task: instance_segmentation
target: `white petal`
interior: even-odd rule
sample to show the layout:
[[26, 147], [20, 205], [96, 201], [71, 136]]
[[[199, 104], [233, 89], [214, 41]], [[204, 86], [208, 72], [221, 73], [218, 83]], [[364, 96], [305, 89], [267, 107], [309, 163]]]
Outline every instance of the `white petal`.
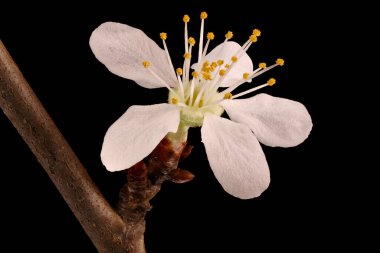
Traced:
[[282, 98], [275, 97], [265, 94], [260, 94], [253, 97], [246, 99], [226, 100], [222, 102], [222, 105], [232, 120], [238, 122], [248, 125], [255, 134], [259, 141], [265, 145], [274, 147], [278, 146], [283, 147], [290, 147], [295, 146], [303, 142], [308, 136], [312, 128], [312, 120], [305, 106], [298, 102]]
[[259, 143], [249, 128], [245, 126], [211, 114], [206, 114], [201, 132], [202, 136], [202, 140], [205, 146], [210, 165], [216, 177], [226, 192], [234, 196], [243, 199], [247, 199], [257, 197], [269, 186], [270, 176], [268, 165], [264, 154]]
[[105, 136], [101, 153], [101, 159], [103, 163], [109, 171], [118, 171], [127, 169], [148, 156], [168, 132], [176, 132], [180, 121], [180, 108], [176, 106], [167, 104], [157, 104], [148, 106], [131, 106], [108, 130]]
[[113, 73], [122, 77], [133, 80], [143, 87], [152, 88], [164, 87], [148, 70], [143, 67], [142, 62], [146, 60], [151, 62], [151, 69], [170, 86], [176, 85], [176, 78], [173, 73], [169, 64], [164, 50], [162, 49], [142, 31], [133, 27], [123, 24], [111, 22], [106, 22], [94, 30], [90, 38], [90, 46], [97, 59], [101, 62]]
[[[228, 87], [234, 83], [238, 81], [243, 79], [243, 73], [251, 73], [253, 70], [253, 65], [252, 61], [248, 55], [245, 51], [239, 58], [237, 62], [233, 65], [227, 76], [221, 84], [220, 87]], [[229, 41], [225, 45], [221, 44], [214, 48], [210, 53], [205, 56], [202, 61], [208, 60], [210, 63], [219, 60], [223, 60], [225, 65], [231, 62], [231, 58], [242, 48], [239, 44], [235, 42]], [[194, 69], [198, 69], [198, 64], [195, 64], [191, 67]]]

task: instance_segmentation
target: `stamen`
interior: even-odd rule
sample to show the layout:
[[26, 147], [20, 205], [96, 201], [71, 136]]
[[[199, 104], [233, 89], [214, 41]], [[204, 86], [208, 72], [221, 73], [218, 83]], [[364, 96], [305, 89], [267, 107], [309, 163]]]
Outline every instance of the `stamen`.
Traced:
[[208, 14], [204, 11], [205, 12], [201, 12], [200, 17], [202, 20], [206, 19], [208, 16]]
[[250, 47], [250, 46], [252, 43], [249, 38], [243, 45], [242, 48], [243, 49], [238, 51], [240, 52], [238, 53], [242, 52], [242, 50], [245, 50], [245, 52], [248, 48], [246, 47]]
[[190, 20], [190, 17], [188, 15], [184, 15], [183, 17], [183, 21], [185, 25], [185, 36], [184, 34], [185, 38], [185, 52], [188, 53], [188, 31], [187, 24]]
[[215, 37], [214, 33], [210, 32], [208, 32], [207, 35], [207, 39], [209, 40], [213, 40]]
[[268, 66], [265, 65], [267, 64], [263, 62], [261, 63], [259, 63], [259, 68], [264, 69]]
[[142, 63], [144, 67], [145, 68], [149, 68], [151, 64], [149, 61], [143, 61]]
[[251, 35], [250, 35], [248, 40], [246, 42], [236, 54], [239, 58], [245, 51], [246, 53], [252, 44], [257, 42], [258, 40], [257, 35], [253, 34]]
[[277, 66], [283, 66], [284, 64], [284, 60], [280, 58], [276, 60], [276, 63], [268, 67], [262, 68], [264, 69], [259, 72], [251, 76], [253, 77], [250, 78], [254, 78], [272, 69]]
[[[194, 92], [194, 87], [195, 89], [194, 82], [194, 78], [193, 78], [191, 83], [190, 90], [190, 96], [189, 105], [192, 105]], [[192, 72], [195, 73], [198, 75], [196, 72]]]
[[240, 93], [233, 96], [232, 95], [232, 99], [239, 98], [237, 97], [243, 96], [250, 93], [265, 87], [268, 86], [273, 86], [275, 84], [276, 80], [274, 78], [270, 78], [267, 82], [267, 83], [261, 85], [250, 89], [246, 91]]
[[[276, 82], [275, 78], [270, 78], [266, 83], [234, 95], [231, 92], [242, 84], [266, 72], [275, 67], [284, 65], [284, 59], [278, 58], [274, 64], [268, 67], [264, 62], [259, 63], [258, 68], [250, 73], [243, 73], [242, 78], [229, 85], [229, 87], [221, 92], [217, 91], [231, 70], [236, 65], [243, 55], [250, 47], [254, 43], [256, 43], [262, 32], [258, 29], [254, 29], [248, 39], [237, 51], [230, 59], [227, 63], [220, 59], [213, 62], [203, 61], [208, 49], [210, 42], [216, 37], [211, 31], [206, 34], [207, 42], [203, 48], [204, 39], [205, 21], [208, 16], [206, 12], [201, 12], [200, 16], [201, 22], [198, 56], [198, 67], [192, 72], [190, 72], [190, 66], [192, 55], [192, 50], [196, 43], [194, 38], [188, 36], [188, 24], [191, 21], [189, 15], [183, 15], [185, 43], [185, 48], [183, 68], [172, 69], [178, 80], [178, 84], [179, 88], [174, 91], [171, 87], [150, 68], [151, 64], [148, 60], [141, 63], [155, 78], [172, 92], [171, 98], [169, 103], [185, 107], [189, 106], [195, 109], [198, 107], [204, 109], [220, 103], [226, 99], [234, 99], [245, 95], [267, 86], [273, 86]], [[173, 66], [166, 44], [167, 34], [163, 32], [160, 35], [167, 57], [169, 63]], [[226, 46], [228, 40], [232, 39], [234, 35], [230, 30], [225, 35], [225, 39], [220, 49], [219, 53], [223, 52]]]
[[204, 80], [212, 80], [211, 74], [206, 72], [204, 72], [202, 76]]
[[188, 83], [189, 81], [190, 67], [190, 63], [192, 55], [191, 56], [192, 50], [192, 44], [195, 44], [195, 42], [194, 38], [190, 37], [192, 39], [189, 41], [193, 42], [190, 44], [189, 51], [189, 53], [185, 54], [184, 67], [185, 65], [184, 72], [184, 79], [183, 77], [184, 82]]
[[162, 32], [161, 34], [160, 32], [160, 37], [162, 40], [166, 40], [167, 38], [167, 33]]
[[182, 56], [186, 59], [190, 59], [191, 58], [191, 54], [190, 53], [186, 53]]
[[196, 42], [194, 38], [193, 37], [189, 37], [188, 42], [191, 46], [194, 46]]
[[203, 50], [202, 56], [200, 61], [197, 61], [200, 63], [205, 56], [207, 52], [211, 39], [212, 41], [215, 37], [215, 36], [212, 32], [208, 32], [210, 33], [207, 33], [207, 41], [205, 46]]
[[[246, 82], [248, 82], [246, 81], [253, 78], [251, 77], [254, 77], [256, 73], [260, 71], [262, 68], [258, 67], [260, 68], [258, 68], [252, 72], [248, 78], [247, 79], [239, 80], [234, 84], [229, 87], [221, 92], [220, 93], [221, 95], [232, 92], [234, 90], [241, 85]], [[265, 66], [265, 63], [260, 63], [259, 65], [260, 67], [260, 64], [264, 64]], [[244, 76], [243, 77], [244, 79]]]
[[253, 43], [257, 42], [258, 39], [256, 35], [250, 35], [249, 40]]
[[273, 78], [270, 78], [267, 82], [267, 83], [269, 86], [273, 86], [276, 82], [277, 81]]
[[[232, 67], [249, 48], [252, 44], [253, 43], [257, 41], [257, 37], [255, 35], [251, 35], [248, 40], [234, 55], [231, 59], [231, 63], [230, 64], [226, 64], [226, 68], [227, 70], [224, 75], [217, 79], [215, 81], [211, 86], [211, 91], [216, 91], [220, 86], [220, 85], [229, 73], [231, 69], [230, 66]], [[233, 34], [229, 32], [226, 35], [226, 39], [224, 43], [223, 44], [222, 49], [226, 43], [225, 43], [230, 36], [232, 39]]]
[[184, 15], [183, 17], [183, 21], [184, 23], [188, 23], [190, 20], [190, 19], [189, 15]]
[[231, 99], [233, 95], [231, 93], [227, 93], [224, 95], [224, 99]]
[[176, 92], [161, 78], [150, 68], [151, 64], [149, 61], [142, 61], [142, 65], [162, 84], [170, 91], [177, 96], [178, 96]]
[[[206, 87], [205, 83], [201, 88], [198, 94], [197, 95], [196, 99], [193, 105], [196, 106], [200, 107], [200, 102], [204, 91]], [[203, 105], [203, 101], [202, 99], [202, 103]]]
[[172, 70], [175, 76], [174, 66], [171, 59], [170, 54], [165, 41], [167, 38], [167, 33], [162, 32], [161, 34], [160, 32], [160, 38], [162, 39], [164, 48], [167, 58], [168, 62], [171, 67]]
[[233, 37], [233, 33], [232, 31], [228, 31], [225, 35], [225, 39], [223, 43], [222, 44], [221, 49], [220, 47], [219, 53], [223, 52], [225, 48], [226, 44], [227, 41]]
[[200, 63], [202, 59], [203, 42], [204, 30], [204, 21], [207, 17], [208, 16], [206, 12], [202, 12], [200, 16], [201, 20], [201, 26], [200, 33], [199, 46], [198, 59], [198, 63]]
[[178, 104], [178, 99], [176, 98], [172, 98], [171, 101], [172, 104]]
[[261, 36], [261, 31], [258, 29], [254, 29], [252, 32], [252, 34], [258, 37]]
[[230, 40], [233, 36], [233, 32], [229, 31], [225, 34], [225, 36], [226, 40]]
[[254, 29], [254, 30], [253, 34], [249, 36], [249, 38], [239, 51], [236, 54], [239, 58], [245, 51], [246, 53], [252, 44], [257, 42], [258, 41], [258, 37], [262, 34], [261, 33], [258, 29]]
[[[181, 96], [183, 99], [184, 101], [185, 99], [185, 94], [183, 84], [183, 82], [179, 74], [178, 73], [177, 71], [177, 77], [178, 81], [181, 94]], [[179, 67], [177, 70], [180, 69]]]
[[276, 61], [276, 64], [280, 65], [278, 66], [283, 66], [284, 64], [284, 60], [282, 58], [278, 58]]

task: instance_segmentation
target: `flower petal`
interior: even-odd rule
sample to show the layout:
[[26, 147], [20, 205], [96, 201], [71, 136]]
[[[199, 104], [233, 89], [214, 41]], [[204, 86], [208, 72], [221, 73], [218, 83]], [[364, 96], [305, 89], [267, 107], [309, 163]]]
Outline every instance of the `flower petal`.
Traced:
[[94, 30], [90, 38], [90, 46], [97, 59], [101, 62], [113, 73], [122, 77], [133, 80], [145, 88], [157, 88], [165, 86], [156, 79], [148, 70], [143, 67], [142, 62], [147, 61], [151, 62], [150, 68], [164, 81], [170, 86], [176, 85], [176, 78], [173, 73], [171, 65], [169, 64], [164, 50], [162, 49], [142, 31], [133, 27], [123, 24], [111, 22], [106, 22]]
[[204, 120], [203, 126], [201, 130], [202, 138], [206, 151], [210, 165], [216, 177], [226, 192], [234, 196], [243, 199], [247, 199], [257, 197], [269, 186], [270, 176], [268, 165], [264, 154], [259, 143], [248, 127], [211, 114], [206, 114]]
[[[239, 58], [237, 62], [233, 64], [233, 66], [220, 85], [220, 87], [228, 87], [238, 81], [243, 80], [243, 73], [251, 73], [253, 70], [253, 65], [252, 61], [248, 55], [245, 51]], [[222, 43], [216, 47], [208, 54], [203, 58], [202, 63], [206, 60], [210, 62], [215, 62], [219, 60], [223, 60], [225, 64], [230, 64], [232, 56], [233, 56], [242, 48], [239, 44], [235, 42], [229, 41], [230, 42]], [[192, 66], [193, 70], [198, 68], [198, 62]]]
[[265, 94], [260, 94], [253, 97], [246, 99], [226, 100], [222, 102], [222, 105], [232, 120], [241, 123], [248, 125], [254, 133], [260, 142], [268, 146], [277, 147], [275, 146], [286, 147], [290, 147], [295, 146], [303, 142], [308, 136], [312, 128], [312, 120], [305, 106], [298, 102], [282, 98], [275, 97]]
[[167, 104], [157, 104], [148, 106], [131, 106], [108, 130], [105, 136], [101, 153], [101, 159], [103, 163], [109, 171], [118, 171], [127, 169], [148, 156], [168, 132], [176, 132], [180, 121], [180, 108], [176, 106]]

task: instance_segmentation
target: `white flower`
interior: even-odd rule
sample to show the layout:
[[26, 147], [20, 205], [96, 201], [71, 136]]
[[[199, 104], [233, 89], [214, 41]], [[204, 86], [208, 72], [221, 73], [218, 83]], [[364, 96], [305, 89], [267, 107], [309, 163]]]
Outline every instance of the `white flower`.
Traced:
[[[264, 94], [245, 99], [235, 99], [239, 97], [275, 83], [273, 77], [264, 84], [234, 95], [230, 94], [242, 84], [278, 65], [283, 65], [284, 61], [280, 58], [269, 68], [262, 62], [254, 71], [252, 62], [246, 52], [261, 34], [256, 28], [243, 46], [229, 40], [233, 37], [232, 31], [227, 33], [224, 41], [206, 55], [210, 42], [214, 37], [214, 33], [208, 33], [205, 46], [203, 46], [204, 22], [207, 17], [206, 13], [202, 11], [201, 20], [200, 44], [196, 64], [190, 65], [194, 52], [195, 39], [188, 36], [187, 25], [190, 19], [187, 15], [184, 16], [185, 30], [185, 49], [183, 68], [174, 69], [166, 44], [167, 34], [161, 32], [164, 50], [140, 30], [124, 24], [109, 22], [101, 24], [91, 35], [90, 46], [96, 57], [113, 73], [122, 77], [133, 80], [143, 87], [150, 88], [166, 87], [169, 91], [169, 103], [144, 106], [132, 106], [107, 130], [101, 153], [102, 162], [110, 172], [127, 169], [150, 154], [160, 141], [169, 133], [181, 132], [186, 134], [188, 128], [202, 126], [201, 133], [210, 165], [216, 177], [224, 189], [232, 195], [244, 199], [257, 197], [268, 187], [270, 180], [269, 168], [259, 142], [269, 146], [290, 147], [300, 144], [307, 138], [312, 127], [311, 117], [305, 107], [297, 102]], [[232, 121], [219, 116], [226, 110]]]

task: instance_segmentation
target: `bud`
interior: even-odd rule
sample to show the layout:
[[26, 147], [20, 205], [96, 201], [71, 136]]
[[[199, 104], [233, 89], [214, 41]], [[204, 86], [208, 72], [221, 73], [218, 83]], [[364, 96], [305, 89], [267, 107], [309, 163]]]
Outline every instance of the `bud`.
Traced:
[[168, 175], [168, 180], [172, 181], [172, 182], [181, 184], [184, 183], [191, 181], [195, 176], [189, 171], [181, 169], [175, 169], [171, 171], [170, 171]]

